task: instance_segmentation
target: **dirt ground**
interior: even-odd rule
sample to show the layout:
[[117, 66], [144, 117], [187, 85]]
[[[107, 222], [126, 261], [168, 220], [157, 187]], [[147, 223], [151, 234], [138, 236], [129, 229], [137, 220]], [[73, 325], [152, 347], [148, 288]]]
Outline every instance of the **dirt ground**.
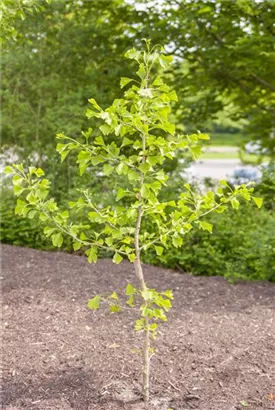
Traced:
[[144, 267], [148, 285], [161, 290], [172, 289], [175, 297], [173, 307], [169, 314], [168, 322], [161, 326], [161, 334], [156, 342], [157, 354], [151, 359], [151, 402], [145, 405], [140, 398], [140, 387], [141, 359], [138, 353], [133, 353], [142, 343], [133, 330], [134, 310], [112, 315], [105, 309], [94, 312], [87, 309], [87, 300], [97, 294], [107, 294], [115, 290], [121, 295], [127, 282], [135, 283], [132, 265], [126, 262], [117, 266], [107, 259], [90, 266], [84, 257], [60, 253], [44, 252], [2, 245], [2, 312], [3, 334], [2, 339], [3, 369], [2, 384], [3, 396], [1, 409], [12, 410], [169, 410], [242, 410], [275, 409], [275, 285], [268, 283], [245, 283], [231, 285], [219, 277], [196, 277], [146, 265]]

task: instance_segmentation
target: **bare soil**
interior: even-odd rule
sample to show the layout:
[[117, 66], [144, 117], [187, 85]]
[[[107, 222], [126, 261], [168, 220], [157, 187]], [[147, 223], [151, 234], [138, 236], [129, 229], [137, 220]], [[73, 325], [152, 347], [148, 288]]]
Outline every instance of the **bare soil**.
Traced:
[[115, 290], [121, 295], [128, 281], [135, 284], [134, 272], [131, 264], [124, 262], [118, 266], [107, 260], [101, 260], [95, 265], [90, 265], [84, 257], [60, 253], [43, 252], [4, 245], [2, 249], [3, 335], [2, 339], [3, 367], [2, 386], [3, 390], [2, 409], [11, 410], [168, 410], [242, 410], [275, 409], [275, 285], [268, 283], [240, 283], [233, 286], [220, 277], [196, 277], [146, 265], [144, 267], [148, 285], [160, 290], [173, 289], [175, 298], [168, 322], [161, 326], [161, 333], [156, 343], [157, 352], [151, 360], [151, 401], [147, 404], [142, 403], [140, 395], [141, 373], [141, 357], [132, 351], [141, 347], [141, 336], [137, 337], [133, 329], [136, 312], [131, 310], [118, 314], [111, 314], [104, 309], [94, 312], [87, 309], [87, 301], [96, 294], [107, 294]]

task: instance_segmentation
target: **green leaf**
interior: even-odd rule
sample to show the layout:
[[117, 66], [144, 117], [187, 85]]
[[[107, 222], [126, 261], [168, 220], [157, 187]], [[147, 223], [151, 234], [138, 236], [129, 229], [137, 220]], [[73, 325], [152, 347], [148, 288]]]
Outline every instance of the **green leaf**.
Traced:
[[117, 171], [118, 175], [122, 175], [123, 173], [123, 175], [127, 174], [128, 170], [128, 168], [123, 162], [119, 162], [121, 163], [116, 167], [116, 173]]
[[124, 197], [127, 193], [121, 188], [119, 188], [117, 193], [116, 200], [117, 201], [118, 201]]
[[131, 79], [126, 77], [122, 77], [120, 80], [120, 84], [121, 88], [124, 88], [126, 85], [132, 81], [134, 80]]
[[238, 200], [236, 198], [232, 198], [234, 199], [230, 199], [232, 200], [230, 201], [232, 206], [234, 209], [238, 209], [240, 204]]
[[113, 292], [110, 296], [111, 300], [112, 299], [118, 300], [119, 299], [116, 292]]
[[132, 145], [133, 143], [134, 142], [126, 137], [124, 137], [123, 140], [121, 147], [127, 146], [128, 145]]
[[199, 8], [197, 12], [198, 14], [202, 14], [211, 12], [212, 10], [213, 9], [209, 6], [204, 6], [206, 7]]
[[79, 164], [79, 168], [80, 176], [82, 176], [87, 168], [88, 168], [88, 164], [84, 162]]
[[136, 257], [137, 256], [133, 253], [131, 254], [129, 254], [128, 257], [129, 261], [132, 263], [135, 261]]
[[123, 259], [123, 258], [120, 254], [116, 252], [113, 257], [113, 262], [117, 264], [119, 264]]
[[64, 161], [70, 152], [69, 150], [65, 151], [60, 152], [61, 162], [65, 162]]
[[134, 285], [128, 283], [125, 290], [125, 295], [130, 296], [135, 294], [136, 293], [136, 289], [132, 286]]
[[162, 291], [162, 295], [163, 295], [169, 298], [169, 299], [173, 299], [173, 294], [172, 290], [167, 290], [163, 292]]
[[32, 210], [27, 214], [29, 215], [27, 215], [29, 219], [33, 219], [34, 217], [37, 213], [37, 211], [36, 210]]
[[159, 62], [162, 68], [166, 68], [169, 67], [169, 66], [172, 62], [173, 61], [173, 57], [171, 56], [160, 55], [159, 60]]
[[99, 309], [100, 305], [100, 303], [101, 297], [98, 295], [97, 294], [94, 298], [89, 300], [87, 305], [89, 309], [94, 310], [95, 310]]
[[158, 75], [154, 81], [153, 81], [152, 85], [155, 86], [159, 86], [163, 85], [163, 81], [162, 80]]
[[201, 146], [197, 145], [198, 146], [192, 146], [189, 148], [194, 159], [198, 159], [196, 158], [200, 157], [201, 153]]
[[129, 50], [125, 53], [125, 57], [131, 59], [139, 60], [140, 56], [141, 56], [141, 52], [137, 50], [134, 48], [133, 48]]
[[53, 232], [55, 232], [57, 228], [53, 227], [45, 227], [43, 231], [44, 233], [47, 237], [51, 236]]
[[97, 145], [102, 145], [104, 146], [105, 144], [103, 139], [102, 136], [99, 136], [95, 138], [94, 143]]
[[105, 124], [104, 124], [99, 127], [99, 128], [104, 135], [109, 135], [111, 131], [111, 127], [109, 125]]
[[100, 156], [91, 156], [91, 159], [90, 160], [92, 165], [94, 165], [94, 166], [99, 164], [100, 163], [104, 162], [104, 159]]
[[254, 201], [258, 208], [262, 208], [261, 207], [263, 203], [263, 198], [255, 197], [252, 196], [253, 201]]
[[53, 245], [57, 247], [61, 247], [63, 243], [63, 237], [61, 233], [56, 233], [58, 234], [53, 234], [51, 237]]
[[77, 242], [79, 241], [73, 243], [73, 247], [74, 251], [76, 251], [80, 249], [82, 245], [81, 242]]
[[153, 97], [154, 99], [154, 95], [151, 88], [143, 88], [139, 90], [138, 93], [140, 95], [143, 97], [152, 99]]
[[139, 167], [139, 168], [142, 172], [143, 173], [145, 174], [149, 172], [150, 168], [150, 164], [148, 163], [141, 163]]
[[19, 196], [24, 190], [24, 188], [22, 188], [22, 187], [18, 185], [14, 185], [13, 188], [13, 189], [15, 196]]
[[168, 122], [167, 121], [164, 125], [166, 131], [170, 133], [172, 135], [176, 134], [175, 133], [175, 124], [173, 124]]
[[176, 91], [173, 91], [168, 94], [170, 98], [170, 100], [178, 102], [176, 101], [178, 101], [178, 97], [177, 96]]
[[102, 111], [101, 107], [99, 106], [95, 100], [95, 99], [92, 98], [88, 100], [93, 106], [93, 107], [99, 111]]
[[138, 331], [143, 330], [145, 325], [145, 320], [143, 319], [138, 319], [137, 321], [136, 319], [135, 326], [135, 330]]
[[207, 134], [203, 134], [199, 133], [198, 136], [199, 139], [204, 140], [209, 140], [210, 138], [211, 137]]
[[169, 299], [165, 299], [161, 297], [160, 297], [156, 299], [155, 302], [158, 306], [162, 307], [165, 311], [167, 311], [171, 308], [172, 304], [171, 306], [171, 301]]
[[10, 166], [6, 166], [4, 169], [4, 173], [7, 174], [13, 173], [14, 171], [14, 169]]
[[121, 311], [121, 307], [119, 305], [111, 304], [110, 305], [110, 312], [119, 312]]
[[85, 253], [88, 257], [88, 262], [91, 263], [96, 263], [97, 261], [97, 248], [94, 246], [91, 247], [91, 248], [85, 251]]
[[211, 233], [212, 233], [212, 231], [213, 225], [207, 222], [203, 221], [199, 221], [199, 225], [200, 229], [207, 231]]
[[58, 133], [57, 135], [56, 133], [56, 139], [64, 139], [65, 137], [66, 136], [62, 133]]
[[105, 165], [104, 163], [103, 170], [104, 174], [107, 176], [111, 175], [114, 170], [114, 167], [109, 165], [107, 162]]
[[130, 307], [134, 307], [135, 300], [133, 295], [132, 294], [126, 302]]
[[26, 216], [29, 210], [29, 208], [28, 208], [26, 203], [23, 201], [19, 199], [18, 198], [17, 203], [15, 210], [15, 214], [17, 215], [21, 215]]
[[87, 109], [86, 114], [87, 118], [97, 117], [99, 116], [98, 112], [95, 111], [90, 109]]
[[182, 238], [178, 236], [174, 236], [172, 239], [173, 246], [175, 246], [177, 248], [182, 246], [183, 242]]
[[113, 243], [113, 237], [106, 237], [105, 240], [105, 244], [106, 242], [107, 246], [112, 247]]
[[139, 65], [139, 68], [137, 72], [135, 73], [142, 79], [144, 79], [146, 75], [146, 70], [144, 65], [143, 63]]
[[140, 180], [140, 176], [138, 172], [131, 170], [129, 170], [127, 176], [130, 182], [135, 181], [136, 181]]
[[38, 168], [35, 172], [36, 176], [39, 177], [44, 176], [45, 175], [44, 171], [40, 168]]
[[148, 185], [149, 184], [144, 184], [144, 186], [143, 184], [140, 191], [142, 198], [148, 199], [149, 197], [150, 199], [151, 193], [150, 189]]
[[155, 246], [155, 249], [158, 256], [161, 256], [163, 253], [164, 248], [160, 246]]

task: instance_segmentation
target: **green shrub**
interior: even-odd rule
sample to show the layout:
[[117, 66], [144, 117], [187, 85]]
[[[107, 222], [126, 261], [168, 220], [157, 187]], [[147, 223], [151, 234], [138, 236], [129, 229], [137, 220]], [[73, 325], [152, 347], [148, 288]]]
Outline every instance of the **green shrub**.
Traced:
[[275, 163], [271, 162], [267, 167], [263, 167], [262, 170], [263, 173], [261, 182], [255, 186], [255, 193], [260, 196], [264, 198], [264, 200], [263, 204], [265, 208], [271, 210], [275, 211]]
[[3, 189], [1, 194], [1, 227], [0, 234], [1, 242], [14, 245], [18, 245], [41, 249], [52, 249], [53, 247], [50, 241], [45, 238], [37, 220], [31, 220], [15, 215], [14, 211], [16, 204], [16, 200], [14, 197], [12, 190], [7, 189]]
[[169, 268], [175, 268], [198, 275], [220, 275], [225, 277], [232, 281], [240, 279], [249, 280], [267, 280], [275, 282], [275, 215], [264, 208], [256, 211], [252, 204], [244, 204], [238, 211], [232, 210], [226, 213], [212, 215], [208, 218], [208, 222], [212, 223], [214, 227], [212, 235], [205, 231], [190, 231], [185, 237], [185, 242], [182, 248], [175, 249], [171, 247], [164, 255], [158, 256], [152, 253], [147, 253], [146, 262], [151, 264], [162, 265]]
[[[267, 280], [275, 282], [275, 216], [273, 211], [265, 208], [258, 210], [248, 203], [236, 212], [232, 210], [226, 213], [213, 215], [207, 220], [215, 226], [212, 235], [205, 231], [192, 231], [186, 234], [184, 248], [175, 249], [172, 245], [163, 256], [158, 256], [151, 252], [144, 256], [147, 263], [178, 269], [198, 275], [219, 275], [224, 276], [231, 280], [241, 279], [248, 280]], [[45, 237], [39, 223], [36, 219], [31, 220], [13, 214], [16, 202], [10, 189], [5, 188], [2, 192], [1, 211], [1, 228], [0, 232], [1, 242], [21, 246], [25, 246], [38, 249], [49, 250], [55, 249], [50, 240]], [[268, 188], [267, 181], [257, 187], [257, 194], [265, 197], [264, 205], [268, 208], [272, 208], [273, 199]], [[72, 245], [69, 238], [63, 245], [63, 250], [72, 251]], [[174, 193], [170, 185], [166, 195], [172, 198]], [[183, 180], [175, 180], [175, 192]], [[102, 256], [109, 256], [105, 252]]]
[[[44, 235], [40, 222], [36, 218], [32, 219], [28, 219], [13, 213], [16, 206], [16, 201], [12, 189], [4, 187], [1, 192], [1, 218], [0, 239], [2, 243], [20, 246], [24, 246], [36, 249], [47, 250], [53, 250], [56, 248], [52, 245], [52, 241]], [[64, 243], [63, 249], [68, 251], [72, 250], [71, 240], [68, 237]]]

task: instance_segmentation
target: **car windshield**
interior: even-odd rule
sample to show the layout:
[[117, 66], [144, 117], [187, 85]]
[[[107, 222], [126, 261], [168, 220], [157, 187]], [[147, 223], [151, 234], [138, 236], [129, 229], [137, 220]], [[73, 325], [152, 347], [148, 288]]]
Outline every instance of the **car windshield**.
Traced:
[[257, 176], [257, 172], [255, 170], [241, 169], [239, 170], [235, 170], [233, 174], [235, 178], [255, 178]]

